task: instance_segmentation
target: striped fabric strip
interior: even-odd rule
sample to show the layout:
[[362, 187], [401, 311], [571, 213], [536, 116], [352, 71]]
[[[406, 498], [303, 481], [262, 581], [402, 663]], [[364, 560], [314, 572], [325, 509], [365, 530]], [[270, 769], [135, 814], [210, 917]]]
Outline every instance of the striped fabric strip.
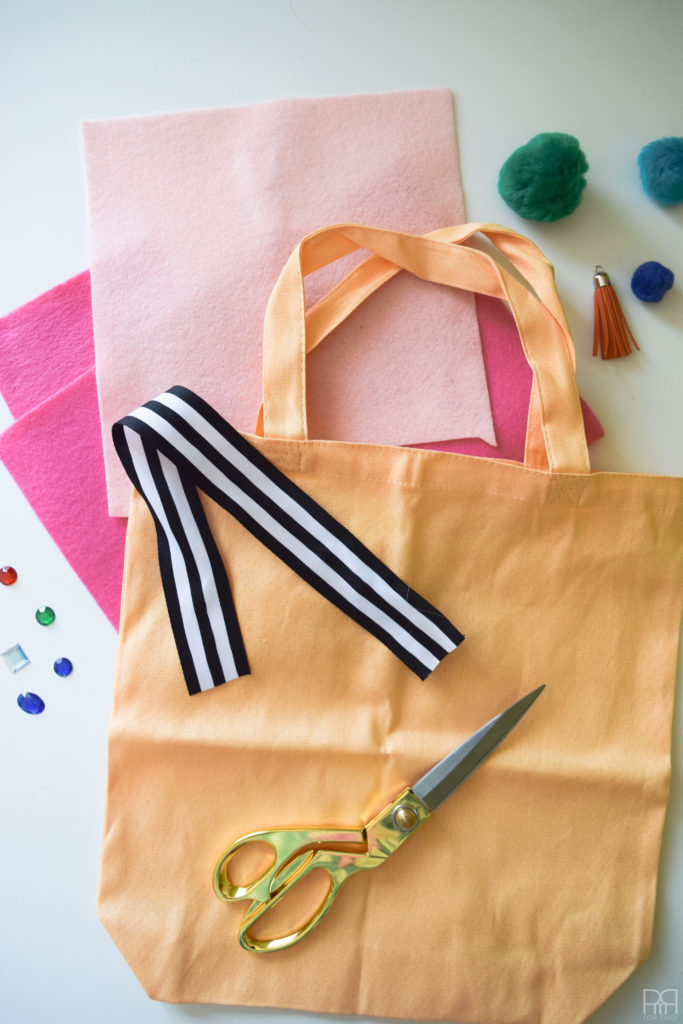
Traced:
[[464, 637], [446, 617], [400, 579], [341, 524], [278, 469], [201, 398], [186, 388], [175, 386], [113, 425], [114, 444], [131, 481], [144, 499], [156, 524], [159, 560], [168, 611], [188, 691], [193, 695], [250, 672], [226, 572], [197, 493], [200, 489], [230, 513], [261, 542], [321, 594], [377, 638], [423, 680]]

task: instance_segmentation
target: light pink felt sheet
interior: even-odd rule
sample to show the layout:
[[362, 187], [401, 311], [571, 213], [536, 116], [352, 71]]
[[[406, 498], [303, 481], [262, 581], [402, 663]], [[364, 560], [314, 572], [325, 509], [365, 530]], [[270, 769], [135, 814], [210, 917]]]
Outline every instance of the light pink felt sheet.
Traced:
[[[261, 335], [266, 302], [288, 254], [305, 234], [329, 223], [353, 221], [420, 233], [464, 220], [450, 90], [439, 89], [341, 98], [282, 100], [244, 107], [86, 123], [84, 133], [89, 199], [97, 379], [110, 509], [114, 515], [127, 515], [129, 485], [111, 444], [112, 422], [169, 386], [180, 382], [201, 394], [240, 430], [253, 430], [261, 396]], [[343, 324], [315, 356], [315, 378], [310, 380], [309, 414], [318, 437], [400, 444], [473, 436], [496, 444], [472, 295], [402, 275], [378, 294], [363, 313], [364, 333], [359, 339], [353, 324]], [[315, 299], [332, 278], [322, 271], [306, 291]]]
[[[497, 444], [497, 448], [476, 437], [464, 438], [446, 442], [435, 442], [417, 447], [457, 452], [467, 455], [523, 461], [525, 449], [527, 417], [532, 381], [532, 371], [526, 360], [512, 314], [503, 302], [490, 296], [476, 295], [476, 306]], [[605, 435], [602, 425], [590, 407], [581, 398], [581, 405], [588, 445]]]

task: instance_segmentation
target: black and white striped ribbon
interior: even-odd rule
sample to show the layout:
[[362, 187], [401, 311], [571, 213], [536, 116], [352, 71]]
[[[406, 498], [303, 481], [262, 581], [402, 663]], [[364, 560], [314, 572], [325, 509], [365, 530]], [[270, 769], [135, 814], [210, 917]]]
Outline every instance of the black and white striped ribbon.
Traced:
[[376, 637], [423, 680], [464, 637], [445, 616], [404, 583], [343, 526], [277, 468], [203, 400], [186, 388], [175, 386], [113, 425], [114, 444], [129, 477], [148, 505], [156, 525], [160, 567], [169, 614], [188, 690], [192, 695], [250, 672], [226, 572], [196, 490], [200, 489], [230, 513], [260, 541], [320, 593]]

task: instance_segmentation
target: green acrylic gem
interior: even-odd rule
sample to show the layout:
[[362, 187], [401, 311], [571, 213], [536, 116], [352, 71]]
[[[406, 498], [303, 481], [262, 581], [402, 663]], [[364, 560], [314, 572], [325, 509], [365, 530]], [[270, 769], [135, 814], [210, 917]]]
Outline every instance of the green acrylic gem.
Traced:
[[56, 617], [53, 609], [47, 605], [38, 609], [35, 614], [36, 621], [42, 625], [47, 626], [53, 623]]

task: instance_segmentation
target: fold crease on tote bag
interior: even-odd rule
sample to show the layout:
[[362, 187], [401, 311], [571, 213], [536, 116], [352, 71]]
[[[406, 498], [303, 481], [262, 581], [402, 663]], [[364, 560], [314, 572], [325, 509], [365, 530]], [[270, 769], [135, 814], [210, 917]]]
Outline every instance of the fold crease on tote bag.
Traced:
[[194, 694], [249, 673], [249, 666], [226, 571], [197, 493], [197, 487], [232, 514], [247, 530], [328, 600], [377, 638], [423, 680], [464, 637], [440, 611], [409, 587], [351, 533], [251, 445], [206, 402], [187, 388], [175, 386], [114, 424], [113, 441], [127, 474], [148, 505], [156, 526], [159, 562], [171, 625], [189, 693]]

